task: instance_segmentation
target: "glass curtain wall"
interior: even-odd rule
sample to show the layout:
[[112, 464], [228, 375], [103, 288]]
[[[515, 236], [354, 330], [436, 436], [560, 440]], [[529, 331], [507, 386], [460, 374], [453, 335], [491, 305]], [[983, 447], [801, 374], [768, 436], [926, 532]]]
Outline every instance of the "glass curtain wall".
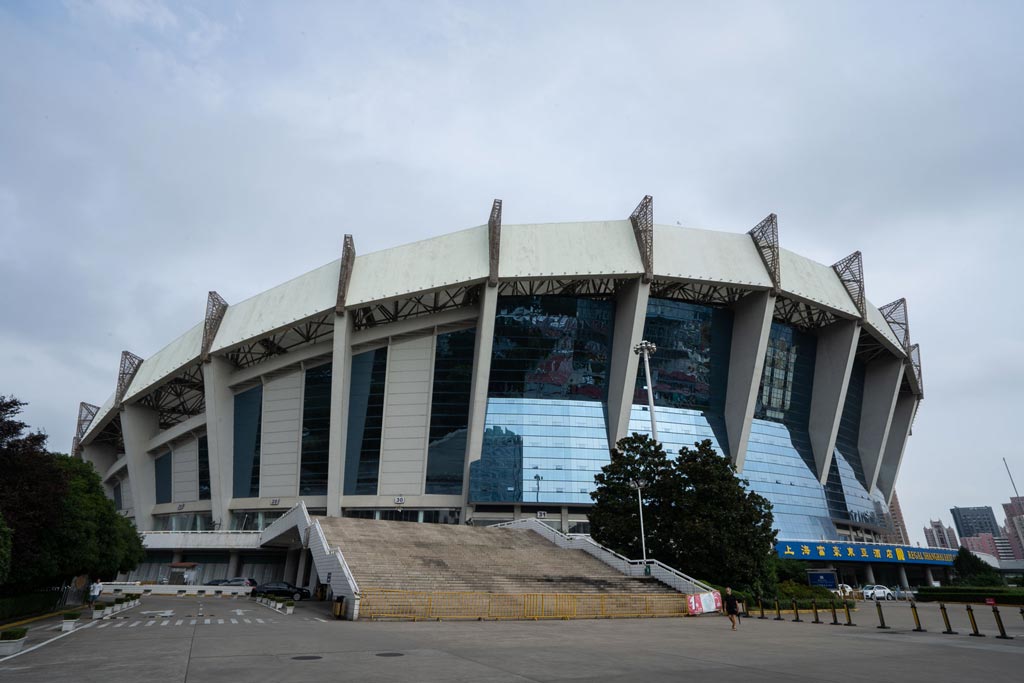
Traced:
[[201, 436], [198, 440], [198, 456], [197, 460], [198, 478], [198, 496], [200, 500], [207, 500], [211, 498], [210, 470], [209, 463], [209, 457], [208, 440], [206, 436]]
[[154, 462], [155, 482], [155, 502], [158, 504], [172, 502], [172, 455], [170, 451], [156, 458]]
[[609, 461], [606, 420], [607, 378], [613, 335], [614, 302], [609, 300], [554, 296], [499, 296], [495, 325], [484, 436], [481, 459], [471, 464], [470, 500], [483, 502], [589, 503], [596, 473]]
[[261, 432], [263, 387], [260, 385], [235, 395], [234, 400], [234, 447], [233, 470], [233, 496], [237, 498], [259, 497]]
[[823, 488], [818, 480], [808, 429], [816, 352], [816, 337], [784, 323], [773, 322], [771, 328], [742, 476], [749, 480], [750, 489], [766, 497], [774, 506], [773, 512], [780, 539], [839, 539], [831, 519]]
[[306, 369], [304, 393], [299, 491], [300, 496], [327, 495], [329, 459], [328, 448], [329, 436], [332, 365], [329, 363]]
[[461, 495], [465, 463], [476, 329], [468, 329], [437, 335], [435, 353], [425, 489], [425, 494], [438, 494]]
[[[651, 298], [648, 303], [643, 338], [656, 344], [657, 350], [650, 358], [650, 364], [658, 435], [668, 455], [676, 455], [682, 446], [693, 447], [694, 443], [708, 438], [719, 453], [726, 455], [728, 448], [724, 418], [724, 409], [732, 331], [732, 314], [731, 310], [671, 300]], [[650, 434], [650, 420], [644, 366], [640, 362], [630, 416], [629, 432]]]
[[387, 362], [387, 347], [381, 348], [354, 355], [352, 359], [345, 466], [344, 495], [376, 495], [378, 485]]

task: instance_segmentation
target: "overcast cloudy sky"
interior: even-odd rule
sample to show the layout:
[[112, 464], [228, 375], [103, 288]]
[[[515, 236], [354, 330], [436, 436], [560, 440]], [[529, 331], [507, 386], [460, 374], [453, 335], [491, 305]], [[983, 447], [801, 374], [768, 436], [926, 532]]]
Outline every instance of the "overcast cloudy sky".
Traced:
[[868, 296], [877, 306], [907, 296], [913, 337], [922, 347], [926, 392], [897, 486], [914, 541], [931, 516], [951, 524], [950, 506], [997, 505], [1012, 494], [1001, 459], [1006, 456], [1024, 488], [1020, 427], [1024, 365], [1019, 279], [1024, 248], [1024, 50], [1020, 43], [1024, 5], [1014, 2], [821, 2], [659, 3], [537, 2], [193, 3], [150, 0], [67, 1], [0, 4], [0, 392], [30, 402], [24, 419], [51, 434], [51, 448], [68, 450], [79, 400], [101, 404], [113, 390], [122, 348], [147, 357], [202, 318], [208, 289], [234, 303], [338, 257], [344, 232], [352, 232], [360, 254], [484, 223], [493, 197], [503, 198], [506, 223], [623, 218], [647, 192], [654, 196], [657, 222], [744, 232], [771, 211], [779, 215], [782, 245], [830, 265], [858, 248], [864, 255]]

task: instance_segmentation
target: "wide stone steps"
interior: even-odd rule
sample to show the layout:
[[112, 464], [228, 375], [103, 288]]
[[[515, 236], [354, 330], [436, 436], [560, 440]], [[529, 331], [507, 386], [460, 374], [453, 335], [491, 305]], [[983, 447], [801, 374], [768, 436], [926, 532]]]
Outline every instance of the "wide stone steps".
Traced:
[[672, 589], [654, 580], [627, 577], [583, 551], [561, 549], [533, 531], [523, 529], [476, 527], [339, 518], [317, 517], [331, 548], [340, 548], [359, 587], [431, 592], [546, 593], [615, 593], [672, 594]]

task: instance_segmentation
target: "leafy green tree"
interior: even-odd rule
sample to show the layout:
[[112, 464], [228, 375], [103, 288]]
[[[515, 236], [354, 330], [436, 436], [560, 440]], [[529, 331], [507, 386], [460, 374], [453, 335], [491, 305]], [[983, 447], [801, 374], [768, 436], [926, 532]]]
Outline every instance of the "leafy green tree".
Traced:
[[969, 586], [1000, 586], [1005, 585], [1002, 577], [997, 570], [977, 556], [965, 547], [961, 547], [954, 562], [953, 568], [956, 575], [955, 584]]
[[4, 520], [3, 515], [0, 513], [0, 586], [4, 583], [9, 573], [10, 567], [12, 540], [12, 535]]
[[695, 448], [682, 448], [674, 461], [669, 459], [661, 446], [645, 435], [635, 433], [619, 441], [610, 462], [596, 478], [597, 488], [592, 495], [594, 505], [590, 513], [591, 531], [595, 540], [629, 557], [640, 557], [639, 524], [635, 489], [629, 483], [643, 478], [647, 485], [642, 491], [648, 555], [691, 575], [719, 584], [760, 593], [771, 592], [775, 584], [773, 549], [776, 535], [770, 503], [760, 495], [746, 490], [746, 482], [738, 478], [730, 462], [715, 452], [709, 440], [695, 444]]
[[120, 516], [104, 494], [101, 482], [92, 465], [64, 455], [46, 452], [46, 435], [39, 432], [24, 434], [27, 425], [15, 419], [25, 404], [12, 397], [0, 397], [0, 470], [4, 473], [5, 485], [0, 488], [0, 511], [11, 530], [10, 570], [5, 584], [26, 588], [57, 584], [80, 574], [109, 577], [133, 567], [145, 556], [141, 540], [131, 521]]

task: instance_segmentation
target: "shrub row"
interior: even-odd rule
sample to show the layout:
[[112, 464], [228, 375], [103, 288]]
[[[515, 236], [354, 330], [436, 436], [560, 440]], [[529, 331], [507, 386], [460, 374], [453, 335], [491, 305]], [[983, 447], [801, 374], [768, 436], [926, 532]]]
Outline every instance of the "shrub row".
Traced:
[[0, 598], [0, 621], [7, 621], [22, 617], [49, 612], [54, 610], [61, 596], [61, 592], [55, 591], [39, 592], [16, 596]]
[[962, 587], [940, 587], [936, 588], [919, 588], [917, 600], [921, 602], [969, 602], [984, 603], [987, 598], [994, 598], [998, 604], [1009, 605], [1024, 605], [1024, 590], [1013, 590], [996, 588]]
[[12, 628], [0, 632], [0, 640], [19, 640], [25, 637], [27, 633], [27, 628]]

